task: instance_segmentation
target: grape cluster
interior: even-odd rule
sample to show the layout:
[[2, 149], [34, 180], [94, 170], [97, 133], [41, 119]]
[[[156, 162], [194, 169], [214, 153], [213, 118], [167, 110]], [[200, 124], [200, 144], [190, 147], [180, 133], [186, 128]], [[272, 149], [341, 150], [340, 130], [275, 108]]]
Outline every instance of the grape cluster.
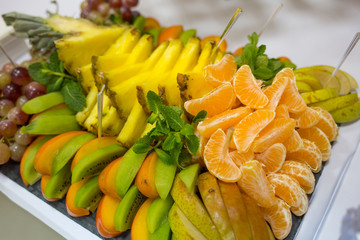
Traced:
[[111, 15], [117, 16], [121, 17], [123, 22], [131, 23], [133, 18], [140, 15], [139, 12], [132, 10], [132, 8], [138, 6], [138, 0], [84, 0], [81, 4], [81, 17], [88, 19], [98, 24], [105, 24], [109, 19]]
[[360, 206], [357, 208], [352, 208], [348, 209], [345, 216], [343, 217], [341, 229], [341, 235], [339, 239], [342, 240], [358, 240], [357, 236], [360, 232]]
[[26, 146], [30, 144], [33, 138], [27, 133], [21, 133], [20, 128], [21, 125], [25, 125], [29, 119], [29, 115], [22, 111], [21, 108], [27, 101], [35, 97], [45, 94], [46, 90], [45, 86], [37, 82], [33, 81], [29, 75], [28, 70], [24, 67], [26, 63], [22, 66], [15, 66], [10, 62], [5, 64], [0, 72], [0, 154], [0, 165], [8, 162], [10, 158], [15, 161], [19, 162], [26, 149]]

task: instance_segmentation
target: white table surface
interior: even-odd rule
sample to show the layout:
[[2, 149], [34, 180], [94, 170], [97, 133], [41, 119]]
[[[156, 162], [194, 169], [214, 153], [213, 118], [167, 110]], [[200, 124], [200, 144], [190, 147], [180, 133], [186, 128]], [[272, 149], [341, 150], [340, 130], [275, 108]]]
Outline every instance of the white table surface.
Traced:
[[[318, 64], [337, 65], [354, 35], [360, 31], [360, 0], [355, 0], [283, 0], [284, 6], [280, 12], [262, 35], [259, 44], [266, 44], [268, 57], [287, 56], [299, 67], [309, 66]], [[342, 218], [350, 207], [357, 208], [360, 203], [360, 194], [354, 195], [360, 182], [360, 175], [358, 171], [360, 167], [360, 150], [355, 154], [360, 136], [360, 121], [341, 127], [339, 139], [334, 146], [334, 153], [325, 169], [316, 189], [307, 214], [301, 226], [297, 239], [338, 239], [340, 235], [340, 229]], [[227, 38], [229, 50], [234, 50], [247, 42], [247, 35], [255, 31], [259, 31], [267, 19], [278, 5], [280, 1], [254, 0], [250, 1], [220, 0], [141, 0], [138, 8], [143, 15], [156, 17], [162, 25], [182, 24], [185, 29], [196, 28], [199, 36], [220, 35], [225, 25], [232, 15], [236, 7], [241, 7], [244, 11], [230, 33]], [[0, 13], [15, 11], [36, 15], [45, 16], [45, 9], [55, 10], [48, 0], [0, 0]], [[354, 48], [341, 69], [348, 72], [360, 82], [360, 44]], [[79, 16], [79, 11], [80, 0], [59, 0], [60, 14], [71, 16]], [[342, 177], [341, 173], [343, 169], [349, 169], [346, 174]], [[54, 229], [62, 234], [62, 230]]]

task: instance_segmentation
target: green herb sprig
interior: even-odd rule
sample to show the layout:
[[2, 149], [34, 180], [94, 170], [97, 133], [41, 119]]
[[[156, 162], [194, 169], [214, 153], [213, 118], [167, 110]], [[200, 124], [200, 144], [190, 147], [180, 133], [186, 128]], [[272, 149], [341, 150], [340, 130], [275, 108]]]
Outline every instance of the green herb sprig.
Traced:
[[61, 91], [64, 98], [66, 104], [73, 110], [77, 112], [82, 111], [85, 106], [86, 108], [86, 100], [81, 85], [77, 82], [75, 77], [67, 73], [63, 66], [62, 62], [60, 60], [56, 51], [53, 51], [49, 57], [49, 62], [45, 61], [38, 62], [34, 63], [29, 66], [28, 71], [31, 77], [36, 81], [42, 84], [47, 85], [47, 92]]
[[235, 57], [236, 62], [239, 67], [246, 64], [249, 65], [255, 77], [258, 79], [265, 80], [264, 85], [270, 85], [272, 81], [271, 81], [280, 70], [287, 67], [294, 69], [296, 68], [296, 65], [289, 61], [281, 61], [275, 58], [269, 58], [265, 53], [266, 47], [265, 45], [261, 45], [257, 48], [258, 40], [258, 35], [254, 32], [253, 34], [248, 36], [249, 42], [244, 47], [243, 51], [241, 55]]
[[171, 106], [163, 105], [160, 97], [154, 91], [149, 91], [147, 94], [147, 98], [150, 110], [152, 111], [152, 115], [148, 118], [147, 122], [154, 125], [154, 128], [143, 137], [137, 140], [133, 148], [134, 152], [139, 154], [142, 153], [146, 153], [152, 150], [155, 150], [159, 157], [164, 163], [169, 165], [173, 164], [177, 164], [179, 168], [183, 168], [181, 164], [191, 161], [193, 155], [195, 155], [199, 147], [199, 140], [194, 133], [194, 125], [206, 118], [207, 113], [203, 110], [198, 113], [193, 120], [192, 124], [187, 124], [181, 117], [183, 110], [176, 106]]

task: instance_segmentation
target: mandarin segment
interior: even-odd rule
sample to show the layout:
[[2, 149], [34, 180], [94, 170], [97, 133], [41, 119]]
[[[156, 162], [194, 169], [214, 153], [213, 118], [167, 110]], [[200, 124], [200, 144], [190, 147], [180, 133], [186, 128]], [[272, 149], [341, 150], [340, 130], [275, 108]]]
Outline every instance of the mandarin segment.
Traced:
[[211, 117], [229, 109], [232, 107], [235, 101], [236, 97], [232, 87], [230, 83], [225, 83], [220, 86], [214, 89], [203, 97], [201, 98], [189, 100], [184, 103], [184, 107], [187, 112], [194, 116], [199, 112], [203, 110], [207, 111], [207, 117]]
[[307, 194], [309, 194], [313, 192], [315, 184], [315, 179], [314, 175], [311, 170], [306, 163], [297, 161], [290, 160], [286, 160], [283, 164], [281, 168], [278, 172], [279, 173], [285, 174], [297, 180], [302, 188], [304, 189]]
[[322, 130], [327, 136], [330, 142], [335, 141], [338, 135], [338, 127], [333, 118], [329, 112], [319, 107], [312, 107], [312, 108], [320, 113], [320, 119], [318, 123], [315, 126]]
[[297, 160], [302, 161], [308, 164], [308, 165], [313, 172], [316, 173], [320, 171], [322, 166], [322, 157], [320, 149], [312, 142], [306, 139], [303, 139], [303, 141], [304, 147], [299, 150], [294, 152], [288, 153], [287, 154], [286, 159], [289, 160]]
[[289, 108], [289, 112], [295, 113], [299, 113], [305, 110], [307, 106], [304, 100], [298, 91], [296, 84], [295, 77], [293, 71], [289, 68], [285, 68], [278, 73], [279, 77], [287, 77], [289, 78], [289, 82], [282, 95], [280, 99], [279, 104], [286, 104]]
[[320, 118], [320, 113], [313, 109], [309, 107], [307, 107], [304, 111], [298, 114], [294, 114], [290, 113], [290, 117], [294, 119], [295, 119], [297, 128], [309, 128], [314, 126], [319, 122]]
[[271, 86], [270, 86], [264, 90], [264, 94], [266, 95], [269, 100], [268, 104], [263, 108], [266, 109], [275, 110], [284, 91], [289, 81], [288, 78], [284, 77], [282, 78], [278, 78], [275, 80], [274, 78], [274, 80]]
[[275, 118], [290, 118], [289, 111], [287, 105], [283, 104], [281, 104], [277, 106], [275, 110], [276, 115]]
[[324, 157], [321, 159], [324, 161], [328, 160], [328, 157], [326, 153], [330, 153], [331, 155], [331, 146], [330, 142], [325, 133], [318, 128], [316, 127], [310, 127], [312, 128], [300, 129], [297, 130], [299, 134], [302, 138], [306, 139], [315, 143], [322, 153], [324, 152]]
[[271, 185], [266, 176], [266, 174], [260, 163], [256, 160], [252, 160], [245, 163], [241, 166], [241, 171], [242, 173], [241, 178], [238, 182], [238, 184], [242, 190], [254, 200], [259, 206], [266, 207], [270, 207], [274, 205], [276, 200], [274, 191]]
[[251, 148], [254, 152], [262, 152], [264, 151], [272, 145], [276, 143], [280, 143], [283, 142], [289, 138], [293, 131], [295, 126], [295, 122], [293, 119], [289, 118], [277, 118], [272, 121], [262, 130], [261, 131], [252, 143]]
[[281, 143], [277, 143], [272, 145], [267, 149], [263, 152], [258, 154], [255, 154], [254, 158], [264, 164], [264, 170], [267, 172], [277, 172], [282, 166], [285, 160], [286, 156], [286, 150], [285, 146]]
[[246, 163], [246, 162], [254, 159], [254, 152], [250, 150], [246, 152], [240, 152], [236, 150], [232, 151], [229, 154], [230, 157], [233, 161], [238, 167], [241, 167], [242, 164]]
[[252, 112], [251, 108], [245, 107], [239, 107], [239, 108], [228, 110], [214, 116], [206, 119], [198, 124], [197, 129], [202, 136], [208, 138], [219, 128], [221, 128], [224, 132], [228, 128], [237, 124], [239, 121]]
[[293, 214], [297, 216], [301, 216], [305, 214], [307, 212], [308, 208], [308, 198], [305, 192], [303, 191], [301, 194], [301, 196], [300, 205], [296, 207], [291, 207], [290, 209]]
[[267, 222], [269, 223], [274, 234], [277, 239], [282, 239], [286, 238], [289, 234], [292, 226], [292, 218], [291, 214], [290, 207], [287, 203], [279, 198], [276, 198], [276, 204], [269, 208], [261, 208], [261, 212], [262, 211]]
[[231, 82], [237, 69], [237, 66], [235, 62], [235, 58], [231, 55], [230, 54], [226, 54], [220, 61], [214, 64], [211, 64], [207, 66], [203, 69], [203, 74], [206, 82], [210, 85], [214, 87], [218, 87], [219, 86], [225, 82]]
[[287, 152], [294, 152], [300, 150], [302, 147], [303, 149], [303, 141], [298, 132], [294, 129], [293, 130], [291, 134], [283, 143], [286, 148]]
[[211, 173], [219, 179], [225, 182], [235, 182], [239, 180], [241, 176], [241, 172], [239, 168], [231, 159], [228, 152], [228, 141], [230, 141], [222, 129], [218, 129], [210, 138], [205, 147], [204, 154], [204, 161], [206, 166], [210, 173]]
[[329, 149], [323, 150], [321, 150], [322, 157], [322, 161], [326, 161], [329, 160], [330, 156], [331, 157], [332, 150], [330, 147]]
[[285, 174], [273, 173], [269, 173], [271, 174], [268, 174], [267, 178], [270, 183], [274, 188], [275, 194], [277, 196], [283, 200], [289, 205], [292, 207], [300, 207], [301, 205], [302, 197], [302, 193], [306, 194], [305, 193], [305, 192], [301, 187], [299, 183], [296, 180]]
[[256, 109], [265, 107], [268, 104], [269, 100], [265, 94], [261, 89], [251, 71], [250, 67], [247, 65], [242, 65], [238, 70], [235, 75], [233, 83], [234, 89], [237, 97], [243, 104]]
[[252, 143], [260, 132], [273, 120], [275, 116], [275, 111], [267, 110], [258, 110], [248, 115], [241, 120], [236, 126], [233, 135], [233, 140], [235, 144], [237, 151], [244, 152], [248, 151]]

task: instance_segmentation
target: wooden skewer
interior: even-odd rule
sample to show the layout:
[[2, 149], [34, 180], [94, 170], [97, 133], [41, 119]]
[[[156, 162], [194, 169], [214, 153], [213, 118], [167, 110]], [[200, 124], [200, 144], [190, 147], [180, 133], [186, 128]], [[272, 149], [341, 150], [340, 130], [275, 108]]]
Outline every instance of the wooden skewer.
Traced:
[[240, 15], [243, 11], [241, 8], [237, 8], [234, 14], [228, 23], [222, 34], [218, 43], [214, 51], [214, 54], [224, 39], [225, 37], [229, 32], [234, 24], [237, 20]]
[[277, 14], [282, 7], [283, 7], [283, 3], [281, 2], [277, 8], [276, 8], [274, 12], [268, 19], [265, 23], [260, 31], [259, 31], [258, 35], [259, 39], [260, 37], [267, 27], [268, 25]]
[[342, 58], [338, 65], [333, 72], [331, 77], [334, 78], [336, 74], [345, 60], [348, 56], [359, 40], [360, 38], [360, 32], [357, 32], [354, 37], [350, 43], [350, 44], [346, 50], [345, 53]]
[[97, 95], [98, 113], [98, 139], [99, 137], [98, 144], [98, 148], [102, 147], [101, 146], [102, 128], [102, 124], [103, 106], [103, 95], [105, 88], [105, 84], [103, 84], [101, 89]]

